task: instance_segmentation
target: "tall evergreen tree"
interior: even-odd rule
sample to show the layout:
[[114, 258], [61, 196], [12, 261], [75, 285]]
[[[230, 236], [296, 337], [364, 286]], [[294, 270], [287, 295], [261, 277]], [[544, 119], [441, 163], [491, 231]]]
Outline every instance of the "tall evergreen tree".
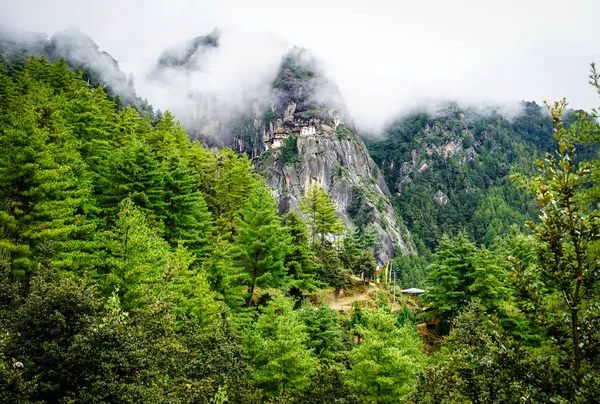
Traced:
[[193, 172], [185, 162], [176, 155], [163, 162], [164, 180], [164, 192], [163, 199], [166, 206], [164, 215], [165, 239], [173, 245], [181, 243], [200, 258], [207, 254], [206, 248], [209, 236], [212, 231], [212, 225], [211, 216], [206, 203], [196, 184]]
[[313, 255], [309, 247], [305, 223], [292, 212], [286, 215], [284, 220], [285, 228], [290, 238], [289, 250], [285, 258], [285, 265], [287, 273], [285, 283], [290, 290], [290, 294], [295, 297], [301, 297], [303, 293], [310, 292], [316, 290], [318, 282], [315, 281], [315, 277], [317, 266], [314, 261]]
[[180, 243], [176, 249], [168, 254], [164, 271], [162, 275], [163, 289], [168, 297], [173, 303], [175, 307], [174, 311], [179, 320], [184, 320], [190, 317], [196, 318], [201, 326], [206, 327], [214, 323], [218, 308], [215, 298], [214, 293], [210, 288], [209, 284], [203, 271], [199, 271], [197, 267], [192, 267], [194, 260], [194, 256], [187, 251]]
[[382, 309], [366, 312], [366, 327], [359, 326], [359, 332], [364, 340], [349, 354], [353, 366], [346, 374], [347, 383], [363, 402], [390, 403], [396, 403], [398, 399], [413, 390], [418, 369], [422, 366], [424, 359], [422, 343], [416, 329], [411, 325], [406, 325], [400, 328], [396, 328], [396, 318], [391, 314], [387, 313]]
[[280, 219], [276, 213], [276, 204], [267, 187], [263, 185], [255, 188], [248, 197], [242, 217], [237, 223], [238, 231], [232, 247], [235, 263], [240, 274], [241, 281], [248, 289], [247, 306], [251, 307], [255, 287], [276, 287], [282, 284], [285, 275], [284, 260], [289, 246], [289, 237], [280, 224]]
[[448, 321], [469, 303], [469, 287], [473, 270], [473, 258], [476, 248], [464, 232], [460, 232], [456, 237], [452, 239], [446, 235], [442, 236], [434, 261], [429, 268], [430, 272], [426, 280], [427, 293], [425, 297], [429, 305], [438, 312], [444, 321]]
[[158, 236], [151, 228], [143, 213], [137, 208], [131, 199], [127, 198], [120, 205], [120, 210], [114, 225], [110, 229], [99, 235], [99, 242], [103, 248], [99, 253], [99, 261], [105, 263], [99, 267], [98, 280], [103, 292], [108, 296], [116, 289], [126, 310], [140, 306], [152, 294], [158, 291], [160, 279], [164, 272], [169, 249], [167, 243]]
[[294, 393], [302, 390], [310, 382], [310, 376], [316, 371], [317, 361], [312, 350], [307, 348], [308, 336], [305, 326], [299, 318], [297, 312], [293, 310], [294, 302], [280, 295], [274, 298], [265, 308], [252, 327], [247, 333], [246, 342], [246, 348], [249, 355], [251, 365], [255, 368], [252, 375], [257, 385], [262, 388], [266, 397], [273, 397], [281, 392]]
[[301, 202], [300, 209], [306, 216], [308, 220], [308, 225], [311, 241], [312, 248], [316, 250], [324, 248], [327, 237], [331, 235], [337, 235], [342, 233], [344, 229], [342, 221], [335, 213], [336, 207], [330, 200], [329, 195], [319, 186], [313, 185], [306, 193]]
[[164, 173], [160, 168], [153, 154], [148, 145], [141, 141], [133, 140], [132, 142], [114, 152], [110, 161], [104, 189], [100, 199], [102, 207], [109, 219], [113, 219], [120, 202], [126, 198], [130, 198], [137, 208], [147, 215], [152, 225], [157, 225], [165, 214], [164, 189]]
[[[64, 100], [54, 96], [50, 88], [33, 80], [28, 72], [21, 75], [20, 84], [26, 93], [19, 99], [22, 106], [18, 115], [0, 134], [0, 147], [6, 154], [0, 162], [0, 197], [2, 201], [0, 219], [1, 236], [3, 240], [5, 255], [10, 255], [14, 274], [22, 275], [36, 267], [38, 263], [59, 267], [79, 268], [86, 265], [85, 240], [91, 229], [83, 216], [83, 207], [90, 192], [90, 187], [84, 176], [84, 166], [76, 147], [76, 143], [61, 117]], [[48, 65], [37, 66], [41, 76]]]
[[252, 165], [246, 156], [239, 157], [230, 149], [224, 149], [219, 152], [215, 161], [216, 167], [211, 169], [214, 175], [212, 191], [208, 194], [213, 198], [208, 198], [209, 206], [212, 205], [213, 213], [215, 214], [217, 230], [225, 235], [233, 235], [236, 221], [241, 215], [245, 206], [246, 200], [253, 188], [257, 186], [257, 182], [255, 176], [251, 173]]

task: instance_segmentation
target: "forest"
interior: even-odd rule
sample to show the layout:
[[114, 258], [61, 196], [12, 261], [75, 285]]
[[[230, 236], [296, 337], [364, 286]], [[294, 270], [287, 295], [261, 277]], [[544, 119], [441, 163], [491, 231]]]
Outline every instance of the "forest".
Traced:
[[[306, 192], [299, 209], [302, 214], [279, 215], [276, 201], [248, 157], [225, 147], [215, 151], [191, 140], [172, 113], [153, 113], [126, 105], [69, 68], [63, 59], [51, 63], [41, 56], [10, 70], [0, 67], [0, 402], [15, 403], [501, 403], [592, 403], [600, 396], [600, 223], [598, 201], [600, 193], [600, 164], [594, 146], [600, 139], [598, 112], [570, 112], [564, 100], [548, 105], [549, 116], [535, 113], [542, 126], [517, 120], [509, 134], [494, 136], [494, 142], [518, 143], [512, 154], [494, 162], [493, 140], [483, 139], [487, 125], [475, 130], [489, 179], [472, 206], [437, 211], [421, 197], [438, 178], [424, 180], [396, 198], [396, 207], [413, 234], [420, 256], [396, 257], [400, 287], [420, 285], [428, 291], [418, 299], [392, 295], [392, 285], [378, 284], [374, 305], [356, 304], [347, 312], [329, 308], [327, 296], [359, 286], [358, 276], [374, 277], [376, 264], [365, 236], [346, 232], [326, 191], [316, 186]], [[386, 152], [409, 153], [406, 127], [392, 126], [394, 146], [368, 145], [385, 173]], [[459, 194], [473, 186], [479, 166], [456, 165], [461, 183], [445, 183]], [[592, 64], [591, 83], [600, 92], [600, 76]], [[534, 151], [526, 136], [547, 138]], [[391, 188], [399, 179], [386, 176]]]

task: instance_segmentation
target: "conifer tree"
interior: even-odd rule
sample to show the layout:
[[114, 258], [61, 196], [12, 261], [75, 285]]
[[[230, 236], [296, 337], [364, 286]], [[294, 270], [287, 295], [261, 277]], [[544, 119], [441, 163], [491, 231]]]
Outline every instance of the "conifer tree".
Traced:
[[17, 99], [16, 94], [16, 87], [12, 79], [8, 75], [3, 65], [0, 62], [0, 127], [2, 130], [10, 124], [14, 118], [14, 114], [18, 113], [18, 107], [16, 103]]
[[236, 265], [240, 275], [241, 281], [248, 289], [247, 307], [251, 307], [255, 287], [275, 287], [281, 285], [285, 275], [284, 260], [287, 253], [290, 238], [280, 224], [280, 219], [277, 215], [275, 202], [266, 185], [257, 186], [251, 193], [245, 205], [242, 218], [237, 221], [238, 232], [234, 239], [232, 250]]
[[285, 229], [288, 233], [290, 242], [288, 252], [285, 258], [285, 265], [287, 272], [285, 283], [290, 290], [290, 294], [295, 297], [301, 297], [303, 293], [316, 290], [318, 282], [314, 281], [317, 268], [313, 255], [309, 247], [306, 229], [306, 224], [292, 212], [287, 214], [284, 221], [285, 225]]
[[206, 203], [196, 184], [193, 172], [180, 156], [174, 155], [163, 162], [164, 180], [164, 191], [163, 200], [166, 206], [164, 216], [165, 239], [172, 245], [182, 243], [188, 249], [195, 254], [198, 259], [206, 255], [209, 235], [212, 231], [212, 225], [211, 216]]
[[[59, 267], [78, 268], [85, 264], [85, 240], [91, 229], [83, 216], [83, 207], [90, 192], [89, 184], [84, 177], [84, 168], [74, 140], [61, 117], [62, 99], [53, 96], [52, 90], [43, 84], [34, 82], [29, 76], [23, 74], [19, 83], [27, 93], [21, 97], [22, 107], [11, 124], [0, 133], [0, 147], [6, 154], [0, 162], [0, 198], [2, 202], [0, 219], [6, 253], [12, 254], [13, 269], [19, 276], [36, 267], [37, 263]], [[40, 75], [47, 66], [42, 64]]]
[[509, 300], [510, 296], [510, 292], [505, 283], [507, 272], [508, 261], [500, 259], [491, 251], [483, 247], [477, 250], [473, 258], [473, 271], [471, 275], [471, 283], [468, 288], [469, 294], [480, 300], [484, 308], [489, 309], [497, 308], [505, 301]]
[[151, 228], [143, 213], [135, 205], [131, 199], [127, 198], [120, 205], [120, 210], [114, 225], [110, 229], [99, 235], [99, 241], [103, 248], [100, 252], [99, 261], [105, 263], [100, 268], [96, 276], [103, 292], [108, 296], [116, 289], [126, 310], [139, 306], [152, 293], [158, 291], [159, 281], [164, 271], [169, 249], [167, 243], [158, 236]]
[[201, 326], [206, 327], [212, 324], [217, 313], [218, 305], [207, 281], [204, 272], [192, 267], [194, 260], [194, 256], [187, 251], [180, 243], [176, 249], [168, 254], [163, 275], [162, 273], [163, 288], [167, 296], [175, 305], [174, 312], [179, 319], [185, 319], [191, 317], [196, 318]]
[[206, 276], [211, 288], [216, 294], [217, 299], [225, 302], [231, 308], [239, 308], [245, 300], [244, 295], [245, 291], [239, 270], [235, 267], [231, 244], [225, 239], [217, 235], [211, 244], [207, 259], [203, 262], [202, 267], [206, 272]]
[[214, 162], [216, 166], [212, 170], [214, 178], [214, 185], [207, 201], [215, 217], [216, 221], [217, 230], [226, 235], [233, 235], [236, 219], [240, 217], [247, 198], [253, 188], [258, 184], [255, 177], [251, 172], [252, 165], [246, 156], [239, 157], [230, 149], [222, 149]]
[[300, 318], [306, 326], [306, 330], [309, 336], [308, 348], [313, 350], [322, 365], [330, 366], [334, 367], [339, 364], [340, 359], [344, 356], [346, 349], [346, 344], [349, 343], [342, 330], [341, 325], [334, 311], [328, 306], [326, 301], [322, 301], [320, 305], [316, 308], [306, 301], [299, 312]]
[[443, 236], [435, 256], [435, 261], [429, 266], [430, 273], [426, 279], [427, 293], [424, 297], [430, 306], [436, 310], [446, 322], [468, 304], [469, 298], [469, 287], [473, 270], [473, 257], [475, 253], [475, 247], [464, 232], [460, 232], [456, 237], [452, 239], [446, 235]]
[[126, 198], [130, 198], [137, 208], [149, 216], [152, 225], [157, 225], [160, 219], [164, 218], [165, 210], [163, 180], [164, 182], [164, 173], [160, 168], [153, 154], [148, 145], [141, 141], [135, 140], [114, 152], [108, 166], [109, 170], [107, 174], [104, 191], [100, 198], [102, 207], [110, 220], [115, 215], [120, 202]]
[[312, 350], [307, 348], [308, 336], [305, 326], [293, 309], [294, 304], [292, 300], [279, 295], [270, 301], [247, 334], [246, 339], [246, 349], [249, 355], [251, 364], [255, 369], [252, 375], [257, 385], [262, 388], [266, 397], [272, 397], [282, 392], [287, 393], [292, 393], [300, 391], [310, 382], [310, 376], [316, 371], [317, 361]]
[[347, 383], [363, 402], [390, 403], [398, 403], [398, 397], [402, 397], [413, 390], [417, 372], [425, 359], [422, 353], [422, 343], [416, 330], [411, 324], [397, 329], [395, 316], [380, 309], [366, 313], [366, 327], [359, 326], [359, 332], [364, 339], [349, 355], [353, 366], [346, 374]]
[[176, 154], [181, 156], [187, 160], [190, 156], [190, 142], [184, 129], [170, 112], [166, 111], [156, 123], [153, 131], [149, 133], [147, 141], [153, 149], [160, 160], [167, 160], [171, 155]]
[[319, 186], [313, 185], [306, 193], [301, 202], [300, 209], [306, 216], [308, 220], [308, 226], [311, 239], [311, 245], [313, 249], [317, 251], [325, 246], [325, 242], [328, 236], [340, 234], [343, 232], [344, 228], [342, 221], [335, 213], [336, 207], [330, 200], [329, 195]]

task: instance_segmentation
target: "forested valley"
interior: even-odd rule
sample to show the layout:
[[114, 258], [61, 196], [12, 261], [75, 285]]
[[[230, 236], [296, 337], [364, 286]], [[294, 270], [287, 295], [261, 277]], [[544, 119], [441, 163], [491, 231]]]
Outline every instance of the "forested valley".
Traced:
[[[391, 266], [397, 277], [377, 273], [372, 240], [364, 231], [347, 232], [327, 191], [316, 185], [306, 192], [296, 213], [281, 214], [273, 194], [246, 154], [192, 142], [175, 116], [128, 105], [64, 63], [33, 57], [21, 65], [0, 69], [0, 403], [339, 403], [592, 403], [600, 396], [600, 223], [598, 202], [600, 170], [596, 144], [600, 138], [597, 112], [571, 111], [564, 100], [548, 105], [549, 115], [536, 105], [526, 104], [527, 113], [511, 121], [494, 114], [479, 114], [449, 108], [443, 119], [424, 113], [404, 117], [389, 126], [385, 137], [366, 142], [393, 195], [393, 207], [410, 232], [418, 254], [397, 255]], [[370, 295], [368, 300], [356, 299], [347, 311], [329, 303], [353, 290]], [[399, 293], [402, 288], [418, 287], [427, 291], [418, 297]], [[600, 77], [592, 64], [591, 83], [600, 91]], [[455, 154], [438, 151], [458, 140]]]

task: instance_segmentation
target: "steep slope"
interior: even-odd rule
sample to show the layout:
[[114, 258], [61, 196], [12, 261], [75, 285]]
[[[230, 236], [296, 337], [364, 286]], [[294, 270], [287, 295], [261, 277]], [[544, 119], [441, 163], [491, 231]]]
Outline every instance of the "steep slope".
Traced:
[[[256, 107], [253, 114], [254, 132], [262, 137], [263, 147], [268, 149], [255, 160], [257, 169], [265, 178], [279, 200], [280, 213], [295, 211], [308, 188], [315, 184], [322, 186], [330, 195], [348, 230], [374, 231], [377, 241], [374, 251], [379, 260], [386, 261], [393, 257], [398, 249], [403, 254], [413, 254], [415, 250], [409, 235], [397, 218], [396, 214], [388, 198], [390, 194], [380, 170], [370, 157], [364, 143], [347, 120], [342, 98], [336, 88], [318, 69], [313, 58], [305, 50], [293, 49], [283, 60], [281, 70], [273, 85], [273, 104], [264, 112]], [[244, 139], [238, 139], [239, 145], [245, 145]]]
[[[543, 108], [534, 103], [523, 103], [521, 113], [509, 120], [497, 111], [489, 110], [484, 113], [450, 104], [435, 112], [417, 112], [398, 120], [389, 126], [382, 138], [368, 141], [367, 145], [373, 159], [381, 167], [388, 186], [393, 191], [395, 203], [398, 207], [421, 252], [432, 251], [443, 233], [453, 234], [464, 228], [476, 242], [491, 245], [495, 237], [509, 231], [512, 224], [523, 228], [525, 221], [534, 219], [537, 211], [532, 199], [523, 189], [519, 189], [509, 177], [512, 172], [534, 173], [534, 161], [546, 152], [551, 152], [555, 146], [549, 116]], [[571, 110], [565, 119], [567, 124], [573, 119]], [[580, 150], [582, 157], [590, 151]]]
[[0, 31], [0, 60], [10, 71], [23, 65], [27, 59], [33, 56], [43, 56], [51, 62], [63, 58], [69, 67], [76, 71], [82, 71], [84, 79], [92, 86], [103, 86], [106, 92], [114, 97], [119, 97], [119, 102], [122, 106], [131, 105], [141, 112], [153, 113], [152, 108], [147, 102], [136, 95], [133, 76], [127, 74], [121, 70], [117, 61], [109, 54], [100, 50], [99, 46], [88, 36], [76, 29], [67, 29], [56, 33], [50, 38], [40, 33]]

